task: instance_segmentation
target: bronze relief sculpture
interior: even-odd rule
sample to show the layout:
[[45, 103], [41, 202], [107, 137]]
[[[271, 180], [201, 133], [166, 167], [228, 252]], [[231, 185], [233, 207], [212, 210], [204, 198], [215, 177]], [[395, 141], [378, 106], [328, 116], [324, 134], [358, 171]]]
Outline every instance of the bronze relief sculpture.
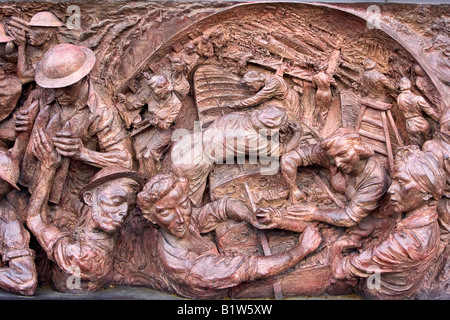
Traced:
[[84, 2], [76, 6], [80, 10], [69, 17], [64, 3], [5, 3], [0, 5], [0, 187], [1, 206], [0, 227], [1, 252], [0, 289], [31, 296], [38, 287], [48, 285], [61, 292], [93, 293], [111, 286], [142, 286], [192, 299], [261, 298], [357, 294], [367, 299], [448, 299], [450, 271], [449, 156], [450, 117], [448, 5], [379, 4], [380, 16], [372, 17], [367, 4], [191, 2]]

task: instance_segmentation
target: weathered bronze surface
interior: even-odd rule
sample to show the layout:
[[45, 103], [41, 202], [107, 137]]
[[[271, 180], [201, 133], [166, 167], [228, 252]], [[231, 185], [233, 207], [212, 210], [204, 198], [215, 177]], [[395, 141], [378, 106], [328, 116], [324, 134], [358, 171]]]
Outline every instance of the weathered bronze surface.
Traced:
[[264, 298], [357, 294], [366, 299], [450, 299], [450, 48], [450, 5], [402, 4], [352, 4], [268, 2], [83, 2], [69, 4], [60, 2], [0, 2], [0, 172], [0, 288], [21, 295], [33, 295], [37, 287], [51, 285], [55, 290], [70, 293], [98, 292], [110, 286], [138, 286], [193, 299]]

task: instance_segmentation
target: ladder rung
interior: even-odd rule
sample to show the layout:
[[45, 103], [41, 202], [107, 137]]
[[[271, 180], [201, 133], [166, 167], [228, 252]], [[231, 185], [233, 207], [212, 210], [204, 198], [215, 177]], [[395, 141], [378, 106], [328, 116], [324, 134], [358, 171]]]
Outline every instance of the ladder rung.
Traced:
[[368, 98], [363, 98], [359, 100], [359, 103], [381, 111], [385, 111], [390, 109], [392, 106], [392, 104], [390, 104], [378, 101]]
[[369, 118], [363, 118], [363, 120], [362, 121], [373, 125], [380, 128], [383, 128], [383, 124], [379, 121], [374, 120]]
[[370, 132], [362, 129], [360, 129], [359, 132], [359, 134], [368, 138], [370, 138], [378, 141], [385, 142], [386, 142], [386, 140], [384, 136], [381, 136]]
[[371, 145], [372, 149], [376, 152], [385, 156], [389, 156], [388, 155], [387, 151], [386, 151], [383, 149], [379, 147]]
[[372, 149], [376, 152], [384, 156], [388, 156], [387, 150], [384, 149], [378, 146], [376, 146], [367, 141], [364, 141], [368, 144], [369, 144]]

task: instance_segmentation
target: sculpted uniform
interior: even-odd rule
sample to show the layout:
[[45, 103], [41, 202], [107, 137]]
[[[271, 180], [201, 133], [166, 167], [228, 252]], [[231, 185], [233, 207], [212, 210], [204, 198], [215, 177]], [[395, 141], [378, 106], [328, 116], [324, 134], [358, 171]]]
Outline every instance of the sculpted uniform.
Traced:
[[413, 93], [409, 90], [405, 90], [398, 96], [397, 101], [399, 109], [401, 110], [406, 119], [407, 131], [412, 134], [429, 133], [430, 127], [428, 121], [422, 116], [422, 112], [424, 112], [431, 116], [434, 119], [438, 119], [439, 117], [436, 111], [426, 102], [424, 98]]
[[[157, 125], [138, 134], [134, 138], [134, 147], [136, 154], [136, 156], [142, 166], [142, 162], [151, 161], [159, 161], [166, 149], [170, 146], [173, 129], [171, 125], [177, 118], [182, 106], [182, 104], [174, 92], [171, 92], [166, 99], [157, 99], [149, 92], [148, 94], [137, 99], [132, 102], [133, 108], [137, 109], [147, 104], [149, 112], [152, 111], [159, 121]], [[150, 115], [147, 113], [144, 117], [145, 118]], [[150, 160], [151, 157], [155, 160]]]
[[231, 256], [224, 259], [219, 252], [216, 244], [207, 238], [202, 238], [201, 233], [207, 233], [214, 230], [220, 223], [228, 220], [226, 212], [228, 198], [224, 197], [201, 208], [193, 208], [189, 230], [195, 242], [190, 248], [177, 247], [167, 242], [162, 233], [159, 233], [154, 254], [158, 271], [167, 288], [179, 295], [192, 298], [211, 299], [219, 299], [228, 296], [229, 289], [243, 282], [254, 280], [258, 257], [254, 255], [250, 256]]
[[[89, 88], [87, 103], [78, 105], [71, 116], [64, 119], [61, 115], [61, 108], [57, 101], [53, 101], [50, 105], [41, 110], [36, 118], [33, 133], [42, 128], [52, 136], [60, 130], [71, 133], [81, 139], [85, 147], [94, 151], [100, 151], [89, 161], [84, 161], [71, 158], [64, 158], [63, 163], [56, 173], [55, 182], [50, 194], [49, 202], [65, 204], [74, 212], [79, 211], [80, 202], [77, 196], [79, 192], [90, 180], [95, 174], [99, 168], [117, 164], [127, 168], [132, 168], [132, 159], [131, 142], [124, 129], [116, 110], [106, 105], [100, 98], [90, 83]], [[31, 150], [33, 141], [31, 138], [23, 162], [21, 176], [21, 183], [29, 188], [31, 193], [37, 183], [35, 171], [39, 168], [36, 158], [32, 155]]]
[[[281, 109], [268, 107], [267, 110], [256, 111], [250, 116], [244, 113], [234, 112], [221, 117], [216, 120], [207, 128], [200, 133], [195, 133], [184, 136], [174, 144], [172, 151], [172, 169], [181, 176], [188, 178], [190, 182], [189, 187], [189, 196], [195, 206], [198, 206], [202, 200], [208, 176], [215, 164], [226, 163], [226, 160], [236, 157], [243, 157], [247, 154], [266, 156], [270, 150], [278, 152], [277, 145], [272, 144], [263, 133], [265, 128], [266, 134], [268, 130], [275, 130], [287, 121], [287, 116]], [[277, 112], [271, 114], [270, 110], [277, 109]]]
[[[358, 223], [371, 212], [376, 209], [389, 186], [389, 178], [385, 168], [377, 161], [372, 157], [368, 158], [366, 165], [362, 173], [355, 177], [350, 175], [345, 174], [332, 165], [328, 159], [325, 152], [319, 144], [309, 146], [296, 148], [295, 150], [303, 161], [303, 166], [318, 165], [330, 169], [331, 177], [331, 185], [335, 191], [345, 195], [349, 202], [345, 208], [346, 214], [354, 221]], [[287, 213], [291, 212], [295, 214], [296, 205], [287, 207]]]
[[288, 115], [290, 119], [299, 119], [301, 116], [301, 104], [299, 94], [288, 86], [287, 82], [282, 77], [275, 75], [267, 75], [264, 87], [254, 95], [246, 99], [235, 102], [236, 108], [243, 108], [252, 107], [262, 103], [266, 105], [272, 105], [277, 106], [284, 110]]
[[360, 281], [360, 289], [371, 299], [407, 299], [413, 297], [418, 291], [435, 257], [439, 247], [439, 230], [435, 206], [427, 206], [423, 209], [418, 209], [408, 217], [401, 220], [387, 239], [374, 247], [368, 249], [359, 254], [351, 254], [342, 260], [343, 271], [346, 279], [362, 277], [366, 278], [371, 276], [376, 272], [380, 272], [381, 279], [380, 284], [380, 289], [368, 290], [366, 280]]
[[[43, 246], [47, 253], [48, 258], [56, 263], [52, 270], [52, 282], [54, 287], [60, 291], [92, 291], [97, 291], [105, 286], [108, 281], [107, 276], [112, 269], [115, 244], [114, 234], [85, 232], [82, 230], [77, 230], [76, 235], [66, 232], [62, 232], [51, 225], [47, 225]], [[69, 278], [74, 276], [80, 276], [80, 288], [71, 288], [66, 285], [74, 283]], [[87, 206], [82, 210], [90, 210]]]

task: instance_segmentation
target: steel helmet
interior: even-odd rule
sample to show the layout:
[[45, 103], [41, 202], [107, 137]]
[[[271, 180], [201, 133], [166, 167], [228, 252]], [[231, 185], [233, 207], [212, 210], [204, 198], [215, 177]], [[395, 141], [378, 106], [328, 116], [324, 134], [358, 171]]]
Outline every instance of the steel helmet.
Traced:
[[57, 18], [53, 13], [47, 11], [43, 11], [35, 14], [31, 19], [28, 25], [32, 27], [60, 27], [64, 25], [64, 23]]
[[38, 85], [44, 88], [61, 88], [69, 86], [77, 82], [86, 76], [92, 69], [95, 63], [96, 59], [94, 52], [89, 48], [78, 46], [71, 44], [58, 44], [47, 51], [37, 65], [36, 69], [35, 80]]

